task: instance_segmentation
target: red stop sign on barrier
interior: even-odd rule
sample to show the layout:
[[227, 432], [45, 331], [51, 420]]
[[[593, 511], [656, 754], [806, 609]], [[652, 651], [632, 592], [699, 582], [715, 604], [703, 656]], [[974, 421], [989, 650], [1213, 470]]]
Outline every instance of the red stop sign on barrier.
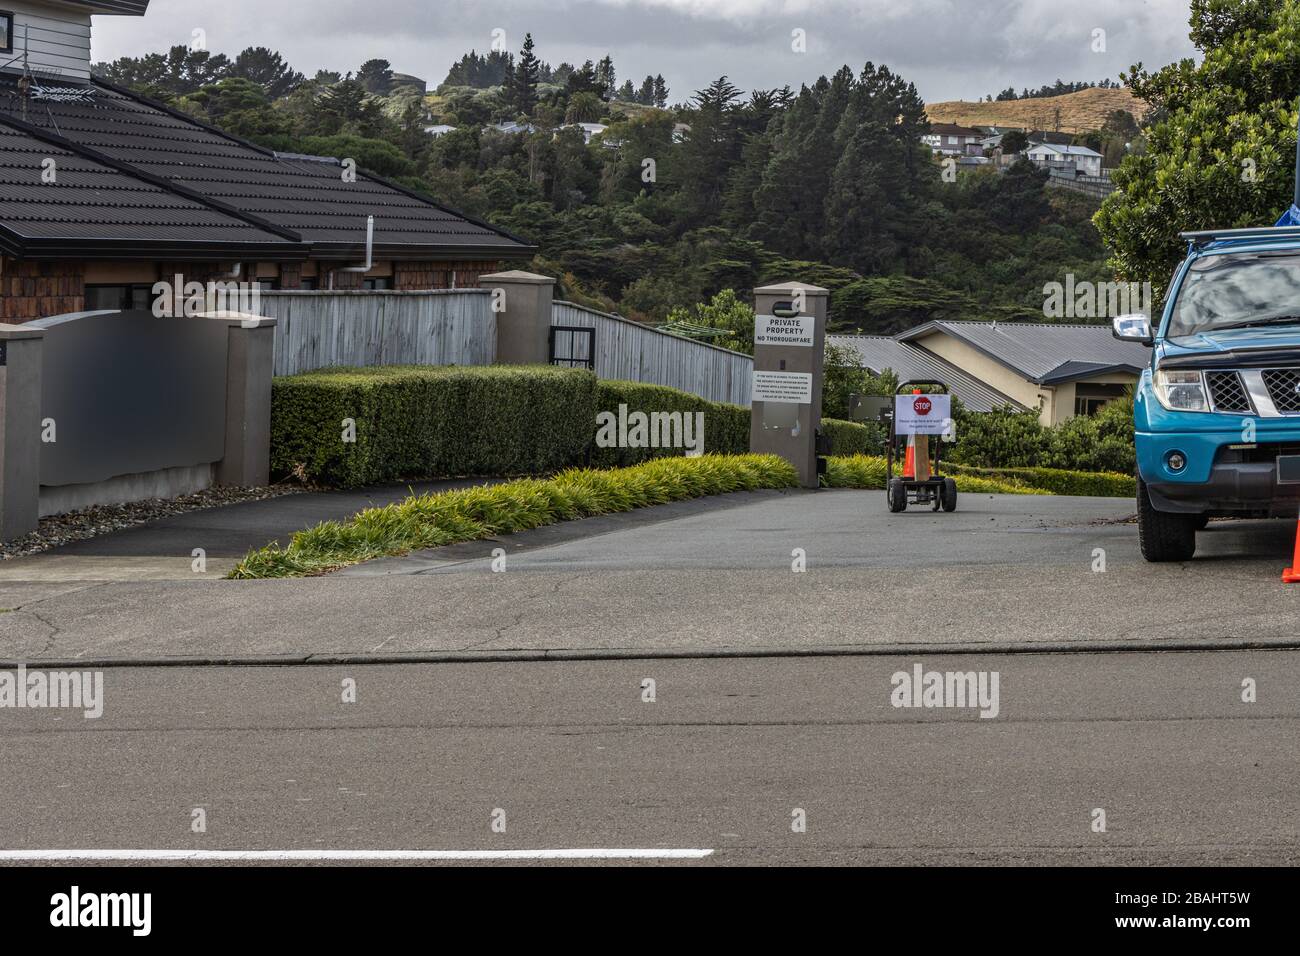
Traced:
[[923, 416], [930, 414], [932, 407], [932, 403], [930, 399], [924, 396], [919, 396], [914, 401], [913, 406], [916, 413]]

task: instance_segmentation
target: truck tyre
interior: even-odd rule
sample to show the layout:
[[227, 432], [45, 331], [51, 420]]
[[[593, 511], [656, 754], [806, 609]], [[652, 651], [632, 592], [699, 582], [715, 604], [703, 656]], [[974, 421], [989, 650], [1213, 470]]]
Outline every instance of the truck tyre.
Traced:
[[1175, 514], [1157, 511], [1152, 505], [1145, 482], [1139, 477], [1137, 495], [1138, 519], [1140, 545], [1143, 556], [1148, 562], [1177, 562], [1188, 561], [1193, 557], [1196, 547], [1196, 515]]
[[957, 507], [958, 494], [955, 480], [952, 478], [944, 478], [940, 498], [942, 505], [943, 511], [950, 513], [955, 511]]
[[907, 490], [900, 479], [893, 479], [888, 483], [887, 498], [889, 512], [896, 513], [905, 511], [907, 507]]

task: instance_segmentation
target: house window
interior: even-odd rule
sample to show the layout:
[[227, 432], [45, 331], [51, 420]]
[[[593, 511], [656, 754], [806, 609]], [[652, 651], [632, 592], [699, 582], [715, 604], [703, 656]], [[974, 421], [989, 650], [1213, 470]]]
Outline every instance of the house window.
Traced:
[[1075, 416], [1093, 416], [1108, 403], [1125, 395], [1126, 386], [1118, 384], [1093, 384], [1081, 383], [1076, 386], [1075, 411]]
[[152, 310], [154, 298], [151, 285], [86, 285], [85, 290], [85, 311], [118, 310]]
[[8, 12], [0, 12], [0, 53], [13, 53], [13, 14]]
[[947, 141], [949, 145], [955, 145], [957, 142], [957, 137], [953, 135], [947, 136]]
[[362, 289], [370, 291], [379, 291], [390, 290], [392, 287], [392, 281], [390, 277], [374, 277], [370, 278], [365, 278], [362, 283]]
[[299, 290], [304, 291], [315, 291], [318, 287], [318, 281], [316, 277], [301, 277], [299, 281]]

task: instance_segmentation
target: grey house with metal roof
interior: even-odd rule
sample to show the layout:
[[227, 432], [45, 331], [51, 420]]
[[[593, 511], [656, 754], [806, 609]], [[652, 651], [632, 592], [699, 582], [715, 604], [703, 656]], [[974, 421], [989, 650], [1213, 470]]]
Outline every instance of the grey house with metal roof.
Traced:
[[427, 289], [475, 286], [480, 275], [497, 272], [505, 261], [530, 257], [535, 250], [528, 242], [334, 158], [279, 154], [229, 135], [160, 104], [89, 76], [92, 14], [144, 15], [149, 0], [5, 0], [0, 15], [0, 322], [90, 309], [140, 307], [153, 283], [182, 273], [187, 280], [237, 276], [270, 289]]
[[1042, 423], [1052, 426], [1075, 416], [1095, 413], [1101, 406], [1122, 395], [1135, 384], [1150, 361], [1149, 347], [1115, 340], [1108, 325], [1035, 324], [957, 321], [933, 321], [897, 335], [898, 343], [921, 350], [1026, 408], [1039, 410]]
[[960, 368], [920, 347], [889, 336], [845, 335], [827, 335], [827, 345], [851, 349], [856, 353], [859, 365], [878, 375], [889, 369], [896, 374], [900, 383], [922, 380], [937, 380], [946, 383], [967, 409], [976, 412], [988, 412], [1001, 407], [1009, 407], [1024, 410], [1025, 406]]

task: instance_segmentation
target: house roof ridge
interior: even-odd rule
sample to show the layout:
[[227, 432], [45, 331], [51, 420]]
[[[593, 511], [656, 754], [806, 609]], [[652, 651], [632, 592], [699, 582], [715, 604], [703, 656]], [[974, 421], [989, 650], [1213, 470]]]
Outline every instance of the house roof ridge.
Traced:
[[[305, 161], [342, 163], [337, 157], [316, 157], [305, 154], [284, 154], [236, 136], [137, 92], [117, 85], [101, 78], [92, 76], [92, 82], [128, 98], [144, 104], [175, 118], [262, 154], [278, 162]], [[538, 249], [536, 245], [506, 230], [442, 204], [431, 198], [397, 184], [368, 169], [358, 166], [357, 172], [366, 178], [503, 237], [524, 247], [523, 251]], [[296, 236], [296, 241], [304, 241], [300, 236]]]
[[302, 243], [302, 237], [294, 231], [277, 226], [203, 195], [168, 178], [150, 173], [131, 164], [116, 159], [92, 147], [81, 144], [41, 127], [30, 124], [6, 114], [0, 114], [0, 123], [47, 144], [55, 145], [83, 158], [87, 158], [136, 180], [147, 183], [172, 194], [181, 196], [211, 211], [218, 212], [291, 242]]

